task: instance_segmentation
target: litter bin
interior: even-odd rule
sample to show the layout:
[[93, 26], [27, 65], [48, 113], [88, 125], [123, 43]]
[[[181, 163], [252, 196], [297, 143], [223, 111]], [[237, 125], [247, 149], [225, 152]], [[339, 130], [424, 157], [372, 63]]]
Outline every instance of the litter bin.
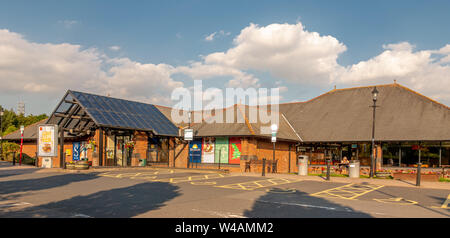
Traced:
[[147, 162], [147, 160], [145, 159], [139, 159], [139, 166], [143, 167], [146, 166]]
[[299, 155], [298, 158], [298, 175], [300, 175], [304, 176], [308, 175], [308, 156], [304, 155]]
[[351, 160], [349, 164], [349, 177], [352, 178], [359, 178], [360, 174], [360, 162], [357, 160]]

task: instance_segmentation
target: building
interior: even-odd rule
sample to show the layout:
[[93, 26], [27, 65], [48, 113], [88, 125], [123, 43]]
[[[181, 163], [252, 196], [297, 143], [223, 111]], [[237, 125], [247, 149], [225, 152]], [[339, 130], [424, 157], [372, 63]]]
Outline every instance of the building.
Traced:
[[[214, 122], [210, 123], [204, 120], [200, 123], [176, 123], [171, 117], [172, 108], [79, 92], [69, 90], [46, 122], [48, 124], [57, 124], [63, 131], [64, 146], [59, 148], [59, 157], [54, 158], [54, 167], [61, 167], [65, 161], [72, 161], [80, 148], [85, 148], [82, 157], [88, 158], [94, 166], [149, 166], [218, 168], [244, 172], [248, 161], [265, 159], [271, 162], [275, 150], [277, 172], [286, 173], [298, 171], [296, 157], [301, 154], [308, 155], [310, 163], [318, 165], [325, 164], [325, 159], [330, 158], [334, 164], [338, 163], [345, 157], [349, 160], [359, 160], [363, 166], [369, 165], [371, 152], [376, 156], [377, 167], [386, 166], [414, 167], [420, 161], [428, 167], [439, 167], [450, 164], [450, 108], [399, 84], [376, 85], [380, 95], [377, 103], [375, 135], [376, 148], [371, 148], [372, 132], [372, 86], [342, 89], [335, 89], [305, 102], [279, 104], [277, 140], [274, 151], [270, 133], [263, 130], [271, 125], [258, 120], [249, 120], [251, 109], [260, 112], [262, 108], [237, 104], [231, 107], [214, 111], [213, 115], [233, 115], [233, 123]], [[25, 143], [31, 147], [36, 144], [37, 124], [25, 128], [25, 134], [34, 130], [34, 135], [30, 132]], [[189, 126], [194, 129], [194, 141], [189, 143], [183, 140], [183, 129]], [[3, 139], [14, 141], [20, 140], [20, 133], [14, 132]], [[260, 172], [260, 166], [251, 169]], [[193, 112], [194, 117], [201, 112]], [[188, 157], [188, 146], [191, 152]]]

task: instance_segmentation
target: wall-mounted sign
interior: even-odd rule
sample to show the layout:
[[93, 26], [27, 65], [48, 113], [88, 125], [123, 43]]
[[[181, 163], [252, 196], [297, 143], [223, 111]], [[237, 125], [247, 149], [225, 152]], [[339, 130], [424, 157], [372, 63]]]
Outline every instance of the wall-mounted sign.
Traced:
[[195, 140], [190, 143], [189, 155], [190, 163], [201, 163], [202, 151], [202, 140]]
[[203, 145], [202, 154], [203, 152], [202, 161], [204, 163], [214, 163], [215, 149], [215, 138], [211, 137], [207, 137], [209, 138], [203, 138]]
[[220, 161], [220, 163], [228, 163], [229, 161], [229, 139], [225, 137], [217, 137], [215, 141], [215, 163], [219, 163], [219, 159]]
[[229, 163], [232, 164], [240, 164], [241, 153], [242, 151], [241, 143], [241, 139], [239, 138], [229, 138]]
[[45, 157], [55, 157], [59, 155], [57, 155], [58, 137], [58, 126], [56, 125], [39, 125], [38, 128], [38, 156]]
[[188, 141], [192, 141], [193, 139], [193, 129], [185, 129], [184, 132], [184, 140]]
[[72, 160], [74, 161], [78, 161], [80, 160], [81, 148], [81, 143], [79, 142], [73, 142], [73, 156]]

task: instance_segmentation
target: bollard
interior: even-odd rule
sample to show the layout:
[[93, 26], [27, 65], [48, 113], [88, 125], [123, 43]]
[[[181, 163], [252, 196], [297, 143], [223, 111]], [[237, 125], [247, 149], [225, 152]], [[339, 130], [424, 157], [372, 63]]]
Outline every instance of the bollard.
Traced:
[[262, 167], [262, 176], [265, 176], [265, 172], [266, 158], [263, 158], [263, 160], [262, 164], [263, 162]]
[[330, 162], [331, 162], [328, 158], [327, 160], [327, 171], [326, 180], [329, 181], [330, 179]]
[[416, 186], [420, 186], [421, 176], [421, 169], [422, 163], [418, 163], [417, 166], [417, 175], [416, 182]]
[[65, 161], [66, 155], [65, 151], [63, 154], [64, 159], [63, 160], [63, 169], [66, 169], [66, 161], [65, 163], [66, 159]]
[[13, 159], [12, 163], [13, 161], [13, 166], [15, 166], [15, 156], [16, 152], [13, 152]]

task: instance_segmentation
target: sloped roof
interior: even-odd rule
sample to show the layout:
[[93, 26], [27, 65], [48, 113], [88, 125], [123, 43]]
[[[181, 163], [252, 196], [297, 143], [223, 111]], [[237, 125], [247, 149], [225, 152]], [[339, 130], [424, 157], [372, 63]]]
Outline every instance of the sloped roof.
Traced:
[[[25, 127], [24, 130], [24, 140], [33, 140], [37, 138], [37, 135], [38, 125], [43, 124], [48, 120], [46, 119], [44, 119], [40, 121]], [[3, 139], [8, 140], [20, 140], [21, 138], [21, 136], [20, 129], [19, 129], [4, 136]]]
[[[69, 117], [70, 111], [73, 109], [75, 116], [80, 117], [88, 116], [97, 127], [133, 130], [150, 131], [158, 135], [178, 136], [178, 128], [162, 113], [153, 105], [149, 104], [126, 100], [69, 90], [66, 95], [50, 117], [49, 122], [55, 123], [59, 124], [61, 120], [58, 117], [59, 113], [64, 112], [60, 118], [65, 116]], [[79, 120], [70, 120], [66, 126], [69, 128], [79, 124]], [[73, 106], [79, 104], [79, 108]]]
[[[271, 138], [270, 128], [271, 124], [269, 123], [262, 123], [259, 116], [253, 119], [250, 115], [251, 109], [255, 109], [256, 114], [259, 115], [259, 111], [265, 110], [259, 107], [254, 108], [247, 105], [236, 104], [231, 107], [213, 110], [212, 112], [202, 111], [192, 111], [192, 121], [191, 126], [195, 132], [195, 136], [203, 137], [214, 136], [254, 136]], [[299, 137], [286, 119], [281, 114], [277, 113], [278, 118], [279, 118], [277, 138], [286, 140], [299, 141]], [[160, 106], [156, 106], [170, 119], [171, 119], [171, 108]], [[194, 123], [195, 119], [198, 115], [202, 119], [202, 123]], [[177, 125], [181, 128], [187, 127], [188, 123], [178, 123]], [[232, 123], [227, 123], [231, 120], [226, 115], [234, 115], [231, 119]], [[214, 118], [219, 118], [219, 122], [214, 121]], [[202, 117], [200, 113], [203, 113], [203, 118]]]
[[[357, 141], [371, 141], [372, 133], [372, 123], [373, 109], [369, 106], [373, 105], [372, 94], [373, 86], [369, 87], [363, 87], [333, 90], [306, 102], [280, 104], [280, 112], [284, 114], [297, 132], [305, 142], [334, 142]], [[401, 85], [396, 83], [385, 85], [376, 85], [379, 92], [376, 113], [375, 140], [380, 141], [431, 141], [450, 140], [450, 109], [446, 106], [428, 98]]]
[[[44, 119], [40, 121], [25, 127], [24, 130], [24, 140], [36, 140], [37, 136], [38, 126], [46, 123], [48, 119]], [[20, 129], [15, 131], [8, 134], [3, 137], [4, 140], [14, 140], [16, 141], [21, 139]], [[75, 138], [74, 136], [69, 134], [65, 131], [65, 138]]]

